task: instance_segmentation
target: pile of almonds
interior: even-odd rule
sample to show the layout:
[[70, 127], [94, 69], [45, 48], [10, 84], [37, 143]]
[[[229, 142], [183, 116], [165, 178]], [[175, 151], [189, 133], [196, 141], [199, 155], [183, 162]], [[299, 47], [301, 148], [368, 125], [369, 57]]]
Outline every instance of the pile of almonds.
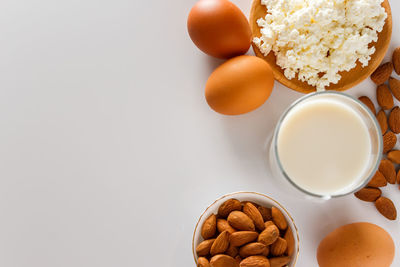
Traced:
[[[378, 67], [371, 76], [372, 81], [377, 85], [376, 95], [378, 104], [381, 109], [377, 114], [374, 105], [370, 98], [363, 96], [359, 98], [376, 116], [381, 128], [383, 137], [383, 154], [387, 156], [381, 162], [378, 170], [366, 187], [355, 193], [356, 197], [364, 201], [370, 202], [374, 202], [378, 211], [389, 220], [395, 220], [397, 217], [397, 211], [395, 206], [389, 198], [383, 197], [381, 187], [385, 187], [388, 184], [400, 184], [400, 169], [396, 172], [396, 168], [395, 164], [400, 164], [400, 150], [393, 150], [397, 142], [397, 138], [396, 134], [400, 134], [400, 108], [394, 105], [394, 101], [393, 96], [400, 102], [400, 80], [391, 77], [393, 70], [400, 76], [400, 46], [393, 52], [392, 62], [385, 63]], [[384, 111], [389, 111], [389, 117]]]
[[196, 248], [196, 252], [198, 256], [198, 267], [281, 267], [285, 266], [289, 263], [294, 252], [294, 239], [292, 231], [281, 211], [275, 207], [270, 208], [264, 207], [252, 202], [241, 202], [236, 199], [229, 199], [219, 207], [217, 215], [213, 214], [206, 219], [201, 228], [201, 234], [204, 239]]

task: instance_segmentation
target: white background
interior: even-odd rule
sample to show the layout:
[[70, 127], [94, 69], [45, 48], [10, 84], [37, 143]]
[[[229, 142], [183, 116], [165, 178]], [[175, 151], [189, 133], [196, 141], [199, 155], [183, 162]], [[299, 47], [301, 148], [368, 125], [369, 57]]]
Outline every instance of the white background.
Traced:
[[[245, 190], [262, 192], [275, 198], [291, 211], [299, 228], [301, 241], [299, 267], [316, 266], [315, 254], [319, 242], [324, 235], [340, 225], [360, 221], [373, 222], [389, 231], [396, 243], [397, 251], [394, 266], [400, 266], [400, 228], [398, 220], [391, 222], [379, 215], [371, 203], [364, 203], [351, 196], [322, 203], [315, 203], [288, 195], [267, 176], [263, 144], [282, 111], [294, 100], [302, 95], [277, 84], [269, 100], [258, 110], [242, 116], [228, 117], [213, 112], [206, 104], [203, 91], [208, 76], [221, 61], [205, 56], [191, 43], [186, 30], [186, 17], [195, 0], [150, 1], [128, 0], [3, 0], [0, 6], [0, 267], [19, 267], [157, 266], [182, 267], [194, 266], [191, 249], [192, 232], [199, 216], [208, 205], [225, 193]], [[389, 53], [400, 44], [400, 2], [392, 0], [393, 18], [393, 37]], [[366, 95], [374, 97], [376, 88], [369, 79], [347, 92], [355, 96]], [[398, 187], [384, 188], [384, 195], [391, 197], [400, 208], [400, 192]], [[245, 13], [249, 14], [250, 0], [235, 0]]]

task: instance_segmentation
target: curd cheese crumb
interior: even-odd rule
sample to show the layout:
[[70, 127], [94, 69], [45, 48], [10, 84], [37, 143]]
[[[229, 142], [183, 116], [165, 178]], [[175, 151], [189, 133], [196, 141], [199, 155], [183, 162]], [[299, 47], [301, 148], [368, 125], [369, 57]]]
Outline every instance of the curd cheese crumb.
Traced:
[[261, 36], [253, 39], [253, 41], [264, 55], [268, 55], [273, 50], [277, 60], [277, 64], [284, 69], [284, 75], [289, 79], [295, 78], [297, 74], [299, 80], [304, 81], [321, 91], [332, 83], [336, 84], [341, 78], [339, 72], [352, 70], [359, 60], [363, 67], [367, 66], [372, 55], [375, 51], [375, 47], [369, 47], [370, 42], [376, 42], [378, 38], [378, 32], [382, 31], [387, 15], [381, 4], [384, 0], [260, 0], [262, 5], [267, 7], [268, 12], [266, 16], [257, 20], [258, 25], [260, 28]]

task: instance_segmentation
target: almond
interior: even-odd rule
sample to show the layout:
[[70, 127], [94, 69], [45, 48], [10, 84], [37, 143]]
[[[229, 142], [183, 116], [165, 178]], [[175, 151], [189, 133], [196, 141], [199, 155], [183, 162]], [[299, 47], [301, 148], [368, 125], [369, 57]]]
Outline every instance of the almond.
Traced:
[[391, 110], [388, 121], [389, 127], [391, 130], [393, 132], [397, 134], [400, 133], [400, 108], [397, 106]]
[[287, 244], [286, 240], [280, 237], [278, 237], [278, 239], [271, 245], [270, 249], [270, 253], [274, 256], [280, 256], [284, 254], [287, 249]]
[[209, 267], [211, 266], [208, 260], [204, 257], [199, 257], [197, 260], [197, 267]]
[[241, 204], [242, 202], [242, 207], [243, 207], [248, 203], [249, 203], [256, 207], [257, 208], [260, 206], [256, 203], [251, 201], [242, 201]]
[[397, 177], [396, 182], [398, 184], [400, 184], [400, 169], [397, 173]]
[[231, 243], [228, 248], [225, 253], [225, 254], [230, 256], [234, 258], [238, 255], [239, 251], [237, 247], [232, 245]]
[[366, 96], [362, 96], [358, 98], [359, 100], [369, 108], [374, 115], [376, 114], [376, 110], [374, 105], [370, 98]]
[[210, 239], [202, 242], [197, 246], [196, 251], [197, 255], [200, 256], [207, 256], [210, 252], [211, 247], [215, 240], [216, 239]]
[[216, 216], [217, 215], [213, 214], [206, 219], [202, 226], [201, 233], [202, 237], [206, 240], [211, 238], [215, 236], [216, 232]]
[[227, 219], [228, 223], [233, 227], [236, 229], [246, 231], [253, 231], [255, 230], [255, 226], [252, 220], [244, 213], [240, 211], [232, 211], [229, 215]]
[[378, 86], [377, 89], [376, 93], [377, 101], [380, 107], [385, 110], [388, 110], [392, 108], [394, 104], [393, 97], [387, 85], [383, 84], [382, 84]]
[[388, 159], [392, 161], [392, 162], [396, 164], [400, 164], [400, 151], [398, 150], [394, 150], [390, 151], [387, 155]]
[[239, 267], [239, 263], [233, 258], [227, 255], [217, 255], [213, 257], [212, 256], [210, 263], [211, 267]]
[[395, 207], [392, 201], [389, 199], [385, 197], [380, 197], [380, 198], [376, 200], [375, 205], [378, 211], [389, 220], [395, 220], [397, 217], [397, 212]]
[[377, 188], [379, 187], [383, 187], [387, 185], [387, 181], [383, 175], [378, 169], [377, 171], [370, 181], [367, 186], [369, 187], [373, 187]]
[[395, 72], [399, 75], [400, 75], [400, 47], [397, 47], [394, 51], [392, 58], [392, 60]]
[[238, 231], [231, 234], [230, 237], [229, 241], [231, 245], [236, 246], [241, 246], [248, 243], [253, 241], [257, 239], [259, 235], [257, 232], [249, 231]]
[[379, 170], [384, 176], [388, 183], [393, 184], [396, 182], [396, 173], [395, 168], [393, 164], [390, 160], [384, 159], [380, 162]]
[[281, 211], [277, 208], [276, 207], [272, 207], [271, 209], [272, 217], [273, 221], [278, 228], [282, 230], [285, 230], [287, 227], [287, 223], [285, 218]]
[[217, 222], [217, 228], [220, 233], [224, 231], [228, 231], [231, 234], [236, 231], [228, 222], [227, 220], [223, 219], [218, 219]]
[[253, 242], [255, 243], [250, 243], [240, 248], [239, 253], [242, 258], [245, 258], [250, 256], [259, 255], [263, 253], [267, 247], [265, 244], [258, 242]]
[[223, 253], [228, 249], [229, 245], [229, 232], [227, 231], [223, 231], [225, 232], [220, 233], [213, 243], [210, 249], [210, 253], [212, 256]]
[[284, 236], [285, 241], [286, 239], [287, 245], [287, 250], [284, 252], [289, 256], [291, 256], [293, 254], [294, 250], [295, 242], [293, 234], [291, 228], [289, 227], [285, 233]]
[[393, 65], [391, 62], [387, 62], [378, 67], [372, 74], [371, 77], [371, 79], [375, 84], [380, 85], [387, 81], [390, 76], [392, 73], [393, 69]]
[[261, 214], [263, 218], [264, 222], [272, 219], [271, 209], [269, 208], [264, 207], [260, 206], [259, 208], [258, 206], [258, 209]]
[[368, 188], [364, 188], [354, 194], [358, 199], [368, 202], [373, 202], [379, 198], [380, 197], [382, 192], [381, 191], [379, 188], [370, 188], [366, 187]]
[[400, 81], [392, 77], [389, 78], [389, 83], [390, 89], [393, 95], [396, 99], [400, 101]]
[[269, 245], [274, 243], [277, 239], [279, 236], [279, 230], [276, 225], [271, 225], [267, 227], [266, 228], [258, 237], [258, 242], [264, 243], [265, 245]]
[[381, 110], [377, 113], [376, 117], [381, 129], [382, 135], [384, 135], [388, 129], [388, 124], [387, 117], [384, 111], [382, 110]]
[[269, 261], [266, 257], [262, 256], [251, 256], [241, 261], [240, 266], [241, 267], [270, 267]]
[[290, 261], [291, 260], [289, 256], [288, 258], [287, 256], [285, 257], [279, 257], [271, 258], [269, 259], [270, 263], [270, 267], [282, 267], [287, 265]]
[[385, 154], [391, 150], [392, 150], [395, 145], [396, 145], [397, 141], [397, 137], [393, 132], [389, 131], [383, 136], [383, 153]]
[[219, 207], [218, 211], [218, 215], [223, 218], [225, 218], [233, 211], [241, 211], [242, 207], [242, 205], [240, 201], [236, 199], [230, 199], [226, 201]]
[[243, 207], [243, 212], [251, 219], [252, 219], [255, 225], [258, 230], [263, 231], [265, 228], [264, 221], [262, 216], [258, 209], [251, 203], [247, 202]]

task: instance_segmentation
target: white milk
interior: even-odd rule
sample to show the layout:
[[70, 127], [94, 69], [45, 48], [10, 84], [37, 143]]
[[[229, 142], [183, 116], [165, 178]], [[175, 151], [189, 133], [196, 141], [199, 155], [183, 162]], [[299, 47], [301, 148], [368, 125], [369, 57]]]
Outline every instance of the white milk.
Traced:
[[282, 123], [277, 140], [277, 150], [283, 169], [294, 183], [309, 192], [321, 195], [332, 195], [348, 191], [360, 184], [360, 179], [365, 179], [365, 173], [370, 159], [371, 147], [371, 140], [366, 126], [359, 114], [337, 100], [323, 99], [298, 104], [287, 116]]

